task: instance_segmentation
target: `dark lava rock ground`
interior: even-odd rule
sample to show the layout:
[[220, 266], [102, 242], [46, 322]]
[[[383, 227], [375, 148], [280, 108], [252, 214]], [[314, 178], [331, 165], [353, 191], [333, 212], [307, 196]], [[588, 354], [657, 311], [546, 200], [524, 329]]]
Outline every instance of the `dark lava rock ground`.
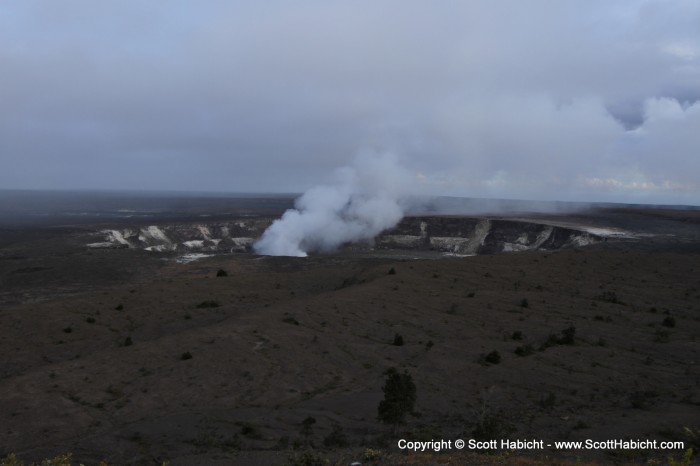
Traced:
[[[696, 447], [700, 419], [700, 265], [697, 236], [700, 225], [695, 213], [670, 211], [603, 212], [586, 219], [654, 235], [563, 250], [504, 253], [461, 258], [413, 259], [353, 251], [302, 258], [262, 257], [246, 254], [220, 255], [187, 264], [174, 263], [171, 256], [130, 249], [86, 249], [86, 226], [2, 231], [0, 244], [0, 457], [13, 451], [28, 462], [70, 451], [79, 462], [123, 464], [285, 464], [296, 449], [313, 445], [318, 456], [342, 463], [361, 458], [368, 447], [379, 452], [378, 464], [426, 464], [449, 460], [453, 464], [489, 464], [502, 456], [447, 452], [445, 456], [402, 454], [395, 439], [469, 438], [486, 421], [493, 437], [554, 440], [634, 438], [683, 441]], [[418, 390], [415, 411], [396, 432], [376, 420], [385, 372], [390, 366], [409, 371]], [[642, 465], [651, 458], [679, 457], [682, 451], [547, 451], [516, 452], [544, 464], [580, 457], [604, 465], [615, 461]], [[323, 447], [335, 428], [346, 440], [347, 446]], [[311, 431], [303, 432], [302, 420], [315, 418]], [[401, 346], [392, 345], [397, 333], [404, 339]], [[559, 220], [576, 223], [582, 219], [571, 216]], [[485, 358], [495, 351], [501, 359]], [[216, 277], [221, 268], [229, 275]]]

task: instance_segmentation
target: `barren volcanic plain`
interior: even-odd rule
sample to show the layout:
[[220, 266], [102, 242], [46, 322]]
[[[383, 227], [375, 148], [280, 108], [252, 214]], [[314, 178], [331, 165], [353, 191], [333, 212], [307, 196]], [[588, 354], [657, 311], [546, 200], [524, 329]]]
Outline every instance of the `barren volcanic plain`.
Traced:
[[[411, 216], [373, 243], [303, 258], [258, 256], [249, 251], [249, 243], [215, 236], [242, 222], [257, 233], [288, 205], [290, 200], [267, 200], [221, 208], [212, 215], [186, 209], [164, 216], [82, 217], [27, 223], [7, 221], [0, 230], [0, 458], [12, 453], [28, 462], [67, 453], [81, 463], [201, 465], [330, 464], [568, 464], [664, 464], [700, 443], [700, 210], [609, 206], [565, 214], [526, 214], [470, 217], [472, 232], [458, 216]], [[684, 449], [523, 450], [411, 452], [397, 448], [401, 438], [413, 441], [470, 439], [573, 440], [643, 439], [684, 441]], [[405, 422], [395, 428], [377, 420], [388, 368], [408, 372], [416, 386], [416, 403]], [[134, 240], [118, 241], [112, 232], [132, 231]]]

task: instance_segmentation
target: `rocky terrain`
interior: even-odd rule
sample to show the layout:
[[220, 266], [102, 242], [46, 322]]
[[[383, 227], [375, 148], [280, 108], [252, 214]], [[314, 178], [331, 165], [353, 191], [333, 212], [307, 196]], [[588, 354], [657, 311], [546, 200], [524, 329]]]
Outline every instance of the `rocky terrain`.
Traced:
[[[360, 460], [367, 464], [502, 464], [510, 454], [521, 464], [575, 464], [579, 457], [589, 464], [667, 464], [669, 456], [679, 459], [683, 451], [632, 450], [483, 452], [405, 453], [397, 448], [396, 439], [508, 438], [558, 440], [633, 438], [684, 441], [686, 448], [698, 448], [700, 303], [698, 217], [692, 212], [606, 211], [574, 215], [464, 218], [434, 216], [409, 218], [368, 246], [304, 258], [267, 257], [231, 252], [235, 238], [250, 238], [270, 222], [269, 217], [161, 223], [87, 225], [0, 231], [0, 350], [5, 356], [0, 363], [0, 457], [13, 452], [29, 462], [70, 451], [80, 463], [199, 465], [299, 464], [303, 455], [341, 465]], [[376, 418], [387, 368], [409, 372], [416, 386], [417, 401], [412, 413], [396, 431]], [[176, 259], [189, 251], [228, 247], [196, 262], [178, 263]], [[152, 247], [175, 243], [175, 251]]]

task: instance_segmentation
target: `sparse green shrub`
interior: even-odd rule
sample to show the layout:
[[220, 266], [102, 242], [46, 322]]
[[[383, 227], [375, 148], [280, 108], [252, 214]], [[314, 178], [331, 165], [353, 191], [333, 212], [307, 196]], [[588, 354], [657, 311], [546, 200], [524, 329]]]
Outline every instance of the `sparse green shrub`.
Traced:
[[301, 433], [304, 437], [308, 439], [311, 436], [313, 432], [313, 425], [317, 422], [315, 418], [308, 416], [308, 417], [304, 419], [301, 423]]
[[343, 282], [336, 288], [338, 289], [342, 289], [347, 287], [365, 283], [365, 279], [360, 279], [356, 276], [355, 276], [344, 279]]
[[575, 337], [576, 329], [573, 325], [561, 331], [560, 336], [554, 334], [550, 334], [547, 340], [540, 346], [539, 350], [543, 351], [547, 348], [557, 345], [571, 345], [575, 344]]
[[220, 303], [214, 300], [206, 300], [208, 301], [203, 301], [200, 303], [196, 305], [196, 308], [202, 309], [203, 308], [213, 308], [220, 307]]
[[514, 331], [511, 336], [511, 339], [519, 341], [523, 339], [523, 336], [522, 331]]
[[323, 441], [323, 445], [328, 448], [339, 448], [346, 447], [348, 444], [347, 438], [340, 424], [334, 423], [331, 432], [325, 437]]
[[131, 346], [133, 343], [132, 337], [131, 336], [127, 336], [124, 341], [122, 346]]
[[524, 308], [528, 308], [529, 307], [529, 303], [527, 299], [525, 298], [523, 298], [520, 302], [520, 307]]
[[434, 345], [433, 341], [431, 340], [429, 340], [426, 344], [426, 349], [429, 349], [433, 347]]
[[388, 275], [395, 275], [396, 273], [396, 271], [394, 267], [391, 267], [388, 272]]
[[22, 461], [17, 458], [16, 454], [12, 453], [10, 453], [5, 457], [1, 459], [0, 460], [0, 466], [23, 466], [24, 464]]
[[273, 449], [276, 450], [287, 450], [289, 447], [290, 440], [288, 436], [283, 436], [278, 439], [277, 443]]
[[378, 409], [378, 419], [385, 424], [392, 424], [395, 431], [399, 424], [403, 423], [406, 415], [412, 411], [416, 400], [416, 387], [410, 374], [406, 371], [399, 373], [395, 368], [391, 368], [386, 371], [387, 378], [382, 389], [385, 398], [379, 402]]
[[527, 344], [517, 347], [514, 351], [514, 353], [519, 356], [524, 357], [530, 355], [534, 353], [534, 349], [531, 344]]
[[482, 441], [492, 440], [493, 439], [506, 438], [515, 431], [514, 427], [505, 417], [502, 413], [493, 414], [485, 413], [479, 420], [472, 432], [472, 436], [475, 440]]
[[581, 420], [579, 420], [573, 428], [573, 430], [579, 430], [586, 429], [590, 428], [590, 425], [589, 425], [585, 422]]
[[219, 269], [216, 274], [216, 277], [227, 277], [228, 275], [227, 271], [226, 271], [223, 269]]
[[96, 321], [97, 320], [93, 317], [90, 316], [86, 318], [85, 321], [90, 324], [94, 324]]
[[[31, 463], [31, 466], [71, 466], [72, 457], [72, 453], [68, 453], [64, 454], [42, 460], [40, 464]], [[0, 458], [0, 466], [24, 466], [24, 462], [17, 458], [17, 457], [14, 453], [10, 453], [4, 458]], [[101, 465], [107, 463], [99, 463]]]
[[671, 457], [669, 457], [669, 466], [688, 466], [692, 465], [693, 450], [694, 449], [690, 448], [685, 451], [683, 455], [679, 460], [680, 461], [676, 461]]
[[675, 318], [671, 316], [668, 316], [664, 318], [662, 322], [662, 325], [666, 327], [672, 328], [676, 326], [676, 322]]
[[297, 326], [300, 325], [298, 321], [292, 316], [288, 316], [283, 319], [283, 322], [290, 324], [297, 325]]
[[63, 332], [66, 333], [72, 333], [72, 327], [68, 326], [68, 327], [63, 328]]
[[542, 351], [549, 347], [554, 346], [558, 344], [559, 338], [558, 336], [554, 334], [550, 334], [547, 339], [540, 347], [540, 351]]
[[670, 341], [670, 332], [666, 330], [661, 329], [657, 329], [655, 333], [655, 336], [654, 341], [660, 343], [666, 343]]
[[495, 350], [482, 357], [485, 363], [492, 364], [499, 364], [501, 361], [501, 357], [498, 351]]
[[539, 400], [539, 404], [541, 408], [545, 409], [549, 409], [554, 407], [556, 403], [556, 396], [553, 392], [549, 392], [547, 396], [543, 397]]
[[124, 308], [123, 304], [119, 304], [115, 307], [115, 311], [116, 310], [120, 311], [124, 309]]
[[241, 426], [240, 434], [248, 438], [254, 439], [258, 439], [262, 437], [255, 424], [247, 421], [242, 422], [236, 423]]
[[118, 386], [110, 385], [106, 388], [106, 392], [112, 396], [113, 400], [116, 400], [122, 398], [125, 394], [122, 388]]
[[573, 345], [575, 341], [576, 328], [572, 326], [562, 330], [562, 337], [560, 338], [558, 343], [562, 345]]
[[596, 298], [602, 301], [611, 303], [616, 304], [623, 304], [619, 299], [617, 296], [615, 291], [606, 291], [601, 294]]
[[683, 427], [683, 436], [686, 442], [686, 445], [689, 445], [696, 449], [700, 447], [700, 428]]
[[475, 292], [469, 292], [467, 295], [468, 298], [472, 298], [475, 297]]
[[429, 441], [434, 439], [446, 437], [441, 427], [437, 424], [421, 424], [416, 427], [411, 429], [411, 437], [417, 441]]
[[189, 351], [182, 353], [182, 354], [180, 358], [182, 360], [187, 360], [192, 359], [192, 355]]
[[654, 400], [658, 397], [658, 393], [648, 390], [646, 391], [635, 391], [630, 394], [630, 403], [632, 408], [637, 409], [649, 409], [653, 404]]
[[402, 336], [400, 334], [396, 333], [393, 340], [392, 345], [397, 346], [403, 346], [404, 344], [404, 340]]
[[233, 436], [227, 437], [216, 432], [210, 429], [206, 429], [199, 431], [196, 437], [186, 441], [205, 450], [218, 449], [229, 451], [233, 451], [240, 450], [242, 446], [239, 436], [235, 433]]
[[287, 461], [286, 466], [325, 466], [329, 463], [318, 454], [312, 451], [307, 450], [302, 452], [293, 453], [288, 457]]
[[362, 456], [362, 460], [366, 462], [372, 462], [377, 461], [382, 458], [381, 457], [383, 453], [379, 450], [369, 448], [364, 451]]

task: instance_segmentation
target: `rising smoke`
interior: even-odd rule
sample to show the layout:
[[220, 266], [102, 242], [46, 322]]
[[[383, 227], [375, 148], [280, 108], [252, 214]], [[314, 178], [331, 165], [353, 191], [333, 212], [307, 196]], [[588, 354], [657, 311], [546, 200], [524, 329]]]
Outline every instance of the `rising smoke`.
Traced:
[[304, 193], [295, 203], [296, 208], [288, 210], [265, 231], [262, 237], [254, 246], [255, 252], [265, 255], [305, 257], [311, 251], [329, 252], [343, 244], [372, 239], [384, 230], [394, 226], [403, 218], [405, 203], [412, 189], [412, 178], [407, 170], [400, 165], [397, 157], [392, 154], [364, 154], [357, 157], [351, 165], [336, 170], [333, 184], [317, 186]]

